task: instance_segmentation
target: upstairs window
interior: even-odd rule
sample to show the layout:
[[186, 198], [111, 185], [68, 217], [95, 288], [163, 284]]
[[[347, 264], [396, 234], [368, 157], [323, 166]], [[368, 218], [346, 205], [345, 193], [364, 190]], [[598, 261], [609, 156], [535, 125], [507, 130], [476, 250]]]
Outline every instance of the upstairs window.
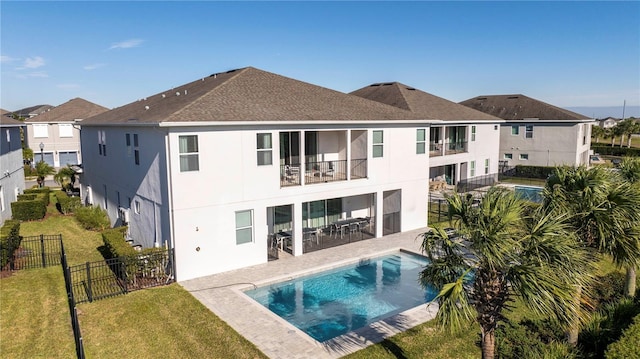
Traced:
[[475, 141], [476, 139], [476, 126], [474, 125], [472, 126], [471, 127], [471, 141]]
[[475, 161], [471, 161], [470, 164], [470, 177], [474, 177], [475, 175], [475, 170], [476, 166], [475, 165]]
[[373, 156], [374, 158], [383, 157], [383, 131], [373, 131]]
[[425, 129], [417, 129], [416, 140], [416, 154], [422, 154], [426, 153], [426, 134]]
[[[199, 164], [198, 141], [198, 135], [189, 135], [187, 136], [179, 136], [180, 169], [181, 172], [194, 171], [199, 171]], [[135, 143], [136, 136], [134, 136], [134, 145]]]
[[134, 154], [134, 160], [136, 165], [138, 165], [140, 164], [140, 160], [139, 155], [140, 157], [139, 150], [138, 134], [133, 134], [133, 138]]
[[71, 124], [60, 124], [58, 125], [59, 133], [59, 137], [64, 138], [68, 138], [73, 137], [73, 128]]
[[271, 133], [257, 133], [257, 162], [258, 166], [267, 165], [272, 165], [272, 138]]
[[130, 157], [132, 153], [131, 140], [131, 136], [128, 132], [126, 135], [125, 133], [125, 139], [127, 150], [127, 156], [129, 156]]
[[105, 131], [98, 131], [98, 142], [99, 154], [103, 156], [106, 156], [106, 135]]
[[46, 124], [34, 124], [33, 126], [34, 134], [34, 138], [48, 138], [48, 125]]
[[519, 125], [512, 125], [511, 128], [511, 134], [516, 136], [519, 135]]
[[525, 138], [533, 138], [533, 125], [526, 125], [525, 128]]
[[484, 173], [487, 174], [489, 174], [490, 165], [490, 161], [489, 159], [485, 159], [485, 169]]

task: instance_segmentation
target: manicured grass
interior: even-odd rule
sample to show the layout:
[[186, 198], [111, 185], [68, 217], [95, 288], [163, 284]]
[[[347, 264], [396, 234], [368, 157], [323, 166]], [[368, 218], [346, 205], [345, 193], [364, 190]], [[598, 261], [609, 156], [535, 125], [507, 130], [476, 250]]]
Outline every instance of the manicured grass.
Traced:
[[176, 283], [168, 286], [134, 292], [127, 295], [79, 305], [82, 332], [85, 339], [85, 351], [88, 358], [207, 358], [211, 357], [222, 358], [267, 358], [254, 345], [241, 336], [212, 313], [197, 300]]
[[[640, 136], [634, 136], [631, 140], [631, 147], [640, 148]], [[598, 142], [595, 142], [595, 138], [592, 138], [592, 142], [595, 143], [605, 145], [610, 145], [611, 143], [611, 139], [606, 139], [600, 138]], [[615, 147], [619, 147], [620, 143], [620, 137], [616, 137], [614, 143]], [[623, 147], [627, 147], [627, 137], [625, 136], [623, 140]]]
[[74, 358], [76, 354], [62, 270], [60, 266], [48, 267], [50, 268], [19, 271], [12, 276], [0, 280], [0, 356], [4, 358]]

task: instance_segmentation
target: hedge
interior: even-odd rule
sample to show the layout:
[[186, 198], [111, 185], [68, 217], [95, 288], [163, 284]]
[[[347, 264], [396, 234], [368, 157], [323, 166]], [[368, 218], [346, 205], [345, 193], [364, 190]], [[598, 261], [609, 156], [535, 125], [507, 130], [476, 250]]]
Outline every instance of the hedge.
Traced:
[[72, 213], [81, 206], [81, 201], [80, 197], [71, 197], [67, 195], [65, 191], [55, 191], [54, 194], [59, 205], [60, 205], [59, 210], [64, 214], [68, 214]]
[[50, 191], [50, 187], [43, 187], [41, 188], [35, 188], [27, 189], [23, 190], [24, 194], [40, 194], [45, 204], [45, 207], [49, 205], [50, 201], [49, 195]]
[[92, 230], [101, 231], [106, 229], [110, 227], [110, 220], [106, 212], [97, 206], [93, 207], [88, 206], [86, 207], [79, 207], [74, 210], [76, 220], [79, 222], [82, 227], [88, 230]]
[[640, 156], [640, 148], [613, 147], [606, 145], [592, 145], [591, 148], [594, 152], [603, 155], [620, 156], [624, 157], [625, 156]]
[[4, 268], [10, 261], [13, 257], [14, 252], [20, 246], [21, 238], [19, 234], [20, 228], [20, 221], [14, 220], [6, 220], [4, 224], [0, 229], [0, 268]]
[[102, 238], [110, 258], [127, 257], [134, 257], [138, 254], [129, 243], [125, 241], [124, 237], [128, 227], [119, 227], [117, 228], [109, 229], [102, 231]]
[[637, 315], [634, 319], [633, 324], [628, 327], [624, 332], [622, 336], [618, 341], [613, 343], [608, 346], [605, 356], [608, 359], [640, 359], [640, 347], [638, 343], [640, 343], [640, 315]]
[[39, 220], [44, 218], [46, 213], [46, 204], [42, 198], [38, 198], [33, 200], [23, 200], [11, 203], [12, 213], [13, 219], [20, 220], [30, 221], [31, 220]]
[[554, 171], [555, 167], [542, 166], [538, 166], [516, 165], [515, 170], [514, 177], [528, 178], [547, 179], [552, 172]]

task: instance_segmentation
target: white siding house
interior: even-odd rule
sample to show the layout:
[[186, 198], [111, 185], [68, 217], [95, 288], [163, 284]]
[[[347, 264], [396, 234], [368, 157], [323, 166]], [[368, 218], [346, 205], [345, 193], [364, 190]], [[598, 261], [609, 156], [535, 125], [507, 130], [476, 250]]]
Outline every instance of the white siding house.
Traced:
[[432, 183], [444, 178], [448, 185], [457, 185], [460, 190], [493, 184], [497, 180], [499, 143], [499, 127], [504, 121], [494, 116], [478, 111], [397, 82], [373, 84], [352, 92], [352, 94], [410, 111], [422, 117], [437, 120], [426, 134], [425, 143], [430, 159], [429, 177]]
[[25, 180], [23, 166], [23, 158], [20, 129], [24, 124], [20, 121], [15, 120], [2, 115], [0, 118], [0, 213], [0, 227], [7, 220], [12, 218], [11, 202], [17, 201], [17, 195], [24, 192]]
[[501, 125], [500, 136], [500, 159], [505, 166], [527, 165], [536, 166], [550, 166], [567, 165], [572, 166], [589, 165], [589, 154], [591, 142], [591, 126], [595, 123], [594, 119], [521, 95], [496, 95], [492, 96], [479, 96], [460, 103], [466, 106], [501, 118], [506, 121]]
[[[348, 240], [353, 235], [363, 239], [362, 226], [352, 235], [353, 226], [340, 227], [341, 220], [360, 218], [367, 233], [374, 237], [396, 232], [424, 228], [427, 224], [427, 209], [429, 154], [417, 150], [419, 133], [428, 133], [430, 122], [420, 115], [394, 107], [298, 81], [250, 67], [213, 75], [106, 112], [82, 121], [83, 200], [107, 209], [113, 224], [120, 225], [126, 216], [133, 241], [145, 247], [164, 246], [175, 248], [177, 280], [184, 280], [266, 262], [275, 242], [296, 257], [320, 245], [319, 236], [329, 241]], [[290, 233], [290, 245], [274, 241], [277, 233]]]

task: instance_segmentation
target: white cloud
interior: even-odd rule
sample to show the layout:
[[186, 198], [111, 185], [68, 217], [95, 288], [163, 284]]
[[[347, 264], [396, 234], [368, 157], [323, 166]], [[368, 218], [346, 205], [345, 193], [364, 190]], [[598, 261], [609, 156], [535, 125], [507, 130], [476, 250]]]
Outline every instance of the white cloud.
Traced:
[[80, 87], [80, 85], [78, 84], [69, 83], [67, 84], [60, 84], [56, 85], [57, 88], [62, 89], [75, 89]]
[[97, 64], [92, 64], [84, 66], [83, 69], [88, 71], [97, 69], [106, 65], [103, 63], [95, 63]]
[[116, 49], [121, 49], [132, 48], [137, 47], [142, 44], [143, 40], [139, 39], [130, 39], [121, 42], [113, 43], [109, 49], [109, 50]]
[[45, 65], [45, 61], [42, 57], [38, 56], [34, 56], [36, 57], [29, 57], [24, 61], [23, 66], [18, 68], [19, 70], [28, 69], [35, 69], [41, 67]]

